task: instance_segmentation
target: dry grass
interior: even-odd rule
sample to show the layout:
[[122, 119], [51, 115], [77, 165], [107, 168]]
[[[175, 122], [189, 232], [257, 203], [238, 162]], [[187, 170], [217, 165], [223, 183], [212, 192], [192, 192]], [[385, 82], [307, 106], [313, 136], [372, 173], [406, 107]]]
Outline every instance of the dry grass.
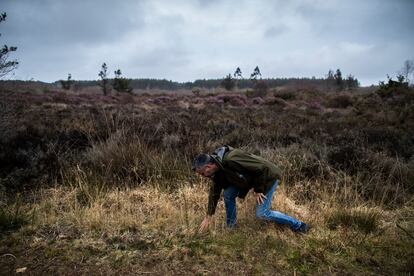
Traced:
[[[262, 274], [323, 273], [381, 274], [409, 272], [412, 268], [411, 264], [413, 240], [396, 227], [395, 222], [413, 210], [413, 206], [391, 211], [354, 202], [352, 208], [326, 202], [298, 204], [287, 194], [283, 186], [279, 187], [273, 203], [273, 208], [300, 218], [312, 225], [312, 231], [306, 235], [298, 235], [285, 228], [257, 221], [254, 216], [254, 198], [250, 195], [242, 202], [238, 202], [238, 214], [239, 228], [229, 232], [224, 225], [224, 209], [221, 202], [209, 233], [199, 235], [196, 230], [206, 211], [207, 183], [201, 180], [194, 185], [183, 183], [172, 193], [155, 184], [147, 183], [141, 187], [114, 189], [101, 194], [88, 204], [79, 199], [79, 194], [84, 192], [81, 186], [51, 188], [40, 191], [40, 198], [34, 203], [21, 206], [28, 212], [35, 210], [35, 216], [32, 222], [2, 241], [1, 252], [3, 256], [0, 263], [4, 271], [12, 272], [16, 267], [25, 266], [33, 274], [54, 273], [68, 273], [74, 269], [80, 273], [138, 273], [142, 272], [173, 275], [180, 274]], [[403, 227], [409, 231], [414, 231], [412, 217], [405, 217]], [[15, 260], [8, 258], [5, 254], [16, 256]]]

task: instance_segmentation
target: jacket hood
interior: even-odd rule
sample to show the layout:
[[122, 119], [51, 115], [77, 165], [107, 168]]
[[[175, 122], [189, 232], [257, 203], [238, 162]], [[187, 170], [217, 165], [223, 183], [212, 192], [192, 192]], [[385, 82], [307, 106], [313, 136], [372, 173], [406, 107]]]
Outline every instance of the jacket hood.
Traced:
[[225, 145], [217, 149], [210, 155], [220, 167], [222, 170], [223, 168], [223, 163], [224, 155], [233, 148], [230, 147], [230, 146]]

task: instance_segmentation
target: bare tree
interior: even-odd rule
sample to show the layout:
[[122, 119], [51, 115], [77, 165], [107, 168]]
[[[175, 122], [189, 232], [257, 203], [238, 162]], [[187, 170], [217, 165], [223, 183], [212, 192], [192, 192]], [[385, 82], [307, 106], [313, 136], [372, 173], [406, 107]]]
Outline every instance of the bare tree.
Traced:
[[409, 83], [410, 85], [414, 85], [414, 60], [406, 60], [404, 63], [403, 67], [401, 69], [398, 74], [404, 77], [405, 81]]
[[[10, 53], [16, 51], [18, 47], [4, 45], [4, 46], [0, 48], [0, 78], [4, 77], [5, 76], [17, 68], [18, 64], [17, 60], [10, 60], [9, 57]], [[5, 21], [7, 16], [7, 14], [5, 13], [1, 13], [0, 16], [0, 22]]]

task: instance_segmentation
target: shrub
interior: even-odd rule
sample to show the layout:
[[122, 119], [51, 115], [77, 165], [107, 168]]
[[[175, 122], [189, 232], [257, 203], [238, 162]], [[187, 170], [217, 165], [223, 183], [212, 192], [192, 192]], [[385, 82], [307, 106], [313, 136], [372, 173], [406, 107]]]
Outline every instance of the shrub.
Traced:
[[408, 90], [408, 82], [406, 82], [404, 76], [399, 75], [398, 77], [397, 75], [397, 81], [391, 80], [393, 79], [388, 76], [388, 82], [386, 83], [382, 80], [379, 84], [379, 89], [377, 90], [377, 94], [381, 96], [383, 98], [388, 98], [403, 93], [407, 90]]
[[274, 96], [282, 99], [286, 101], [289, 100], [294, 100], [296, 98], [296, 94], [292, 91], [288, 91], [284, 90], [285, 91], [281, 91], [273, 93]]
[[250, 98], [261, 97], [263, 98], [264, 97], [267, 95], [268, 87], [267, 83], [265, 81], [261, 80], [255, 80], [254, 83], [254, 90], [247, 90], [246, 92], [246, 96]]
[[230, 105], [237, 106], [244, 106], [247, 104], [247, 100], [245, 96], [239, 95], [235, 94], [237, 95], [220, 95], [216, 96], [219, 101], [222, 100], [223, 100], [224, 103], [229, 103]]
[[[188, 166], [180, 160], [174, 155], [167, 151], [160, 152], [151, 148], [137, 136], [129, 134], [125, 131], [119, 130], [109, 137], [106, 141], [93, 144], [91, 149], [85, 152], [78, 166], [82, 172], [82, 179], [87, 179], [86, 183], [90, 182], [93, 183], [109, 185], [132, 185], [150, 181], [154, 178], [158, 180], [174, 180], [181, 179], [188, 176]], [[74, 175], [70, 172], [68, 180], [72, 181], [76, 180], [78, 173]]]
[[5, 208], [0, 208], [0, 233], [11, 231], [14, 231], [19, 229], [26, 224], [27, 224], [28, 220], [26, 216], [20, 213], [16, 213], [12, 210], [8, 210]]
[[414, 162], [412, 161], [407, 163], [397, 158], [390, 157], [383, 153], [370, 152], [362, 160], [358, 175], [361, 181], [360, 193], [367, 199], [373, 199], [381, 204], [393, 205], [398, 204], [403, 204], [410, 200], [411, 196], [414, 192], [414, 186], [411, 184], [414, 183]]
[[17, 194], [17, 196], [14, 204], [7, 206], [0, 206], [0, 235], [4, 232], [17, 230], [24, 225], [28, 223], [29, 219], [27, 215], [23, 212], [22, 213], [21, 206], [22, 206], [21, 201], [20, 194]]
[[[212, 104], [220, 106], [224, 104], [224, 99], [222, 98], [220, 98], [216, 96], [208, 96], [210, 97], [206, 97], [204, 102], [208, 104]], [[201, 102], [203, 102], [202, 100]]]
[[352, 97], [346, 94], [339, 94], [341, 95], [336, 95], [329, 98], [327, 103], [327, 107], [336, 108], [346, 108], [353, 105], [354, 102]]
[[285, 148], [282, 148], [281, 154], [284, 156], [285, 160], [281, 165], [281, 167], [284, 173], [284, 177], [285, 181], [292, 183], [297, 181], [313, 179], [323, 179], [329, 177], [330, 172], [329, 168], [325, 162], [319, 158], [316, 154], [312, 152], [308, 149], [297, 144], [293, 144]]
[[154, 104], [156, 105], [169, 103], [177, 100], [176, 98], [169, 96], [159, 96], [154, 98], [150, 98], [146, 100], [145, 99], [145, 103], [149, 103]]
[[264, 99], [260, 97], [256, 97], [252, 99], [252, 103], [258, 105], [262, 104], [266, 101], [262, 100]]
[[312, 110], [316, 111], [317, 110], [321, 110], [322, 108], [321, 104], [317, 101], [313, 101], [309, 103], [307, 103], [307, 108], [308, 110]]
[[69, 73], [66, 82], [65, 80], [61, 80], [59, 81], [63, 89], [68, 90], [71, 88], [74, 82], [72, 79], [72, 77], [70, 73]]
[[340, 208], [334, 211], [327, 216], [326, 221], [328, 227], [333, 230], [338, 228], [340, 226], [347, 228], [353, 228], [368, 234], [376, 231], [378, 227], [379, 223], [379, 213], [375, 211], [367, 209], [356, 209], [350, 210]]
[[283, 99], [274, 97], [266, 97], [264, 100], [264, 104], [267, 105], [276, 105], [282, 107], [284, 107], [288, 105]]
[[229, 91], [231, 91], [235, 86], [236, 85], [234, 80], [231, 75], [232, 74], [228, 74], [221, 82], [220, 85], [224, 88]]
[[327, 158], [329, 163], [333, 168], [346, 171], [352, 173], [357, 172], [362, 155], [362, 150], [358, 149], [353, 145], [343, 145], [345, 146], [340, 146], [332, 148], [332, 149], [328, 154]]

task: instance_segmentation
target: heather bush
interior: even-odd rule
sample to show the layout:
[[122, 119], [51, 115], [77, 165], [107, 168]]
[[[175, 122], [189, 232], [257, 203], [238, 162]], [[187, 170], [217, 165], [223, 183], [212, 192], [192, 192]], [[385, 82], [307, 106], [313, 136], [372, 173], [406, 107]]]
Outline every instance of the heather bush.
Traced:
[[[384, 101], [374, 93], [370, 95], [353, 95], [354, 109], [347, 113], [324, 112], [318, 103], [336, 96], [316, 91], [300, 91], [288, 102], [277, 96], [270, 96], [260, 100], [260, 108], [248, 106], [258, 99], [249, 100], [242, 94], [218, 94], [195, 97], [162, 94], [142, 96], [126, 95], [103, 97], [96, 94], [80, 94], [60, 93], [57, 104], [53, 98], [42, 99], [48, 95], [27, 94], [39, 105], [30, 108], [21, 105], [13, 92], [2, 94], [3, 102], [13, 102], [11, 106], [1, 110], [3, 118], [10, 118], [0, 122], [2, 126], [0, 162], [2, 166], [1, 183], [7, 190], [29, 187], [31, 182], [44, 184], [61, 183], [61, 173], [73, 172], [77, 165], [85, 173], [84, 178], [93, 179], [106, 185], [134, 185], [154, 180], [175, 182], [191, 176], [188, 171], [190, 159], [200, 151], [211, 151], [224, 143], [237, 147], [248, 147], [259, 151], [264, 148], [283, 149], [283, 159], [291, 160], [283, 166], [287, 183], [295, 186], [295, 182], [310, 181], [332, 181], [342, 173], [356, 179], [354, 186], [357, 190], [366, 185], [364, 197], [379, 200], [378, 193], [387, 193], [390, 202], [394, 201], [396, 192], [372, 189], [376, 184], [371, 179], [386, 180], [390, 170], [383, 169], [377, 174], [369, 174], [377, 167], [376, 162], [367, 162], [372, 154], [384, 154], [390, 164], [400, 164], [398, 168], [409, 168], [408, 163], [413, 154], [414, 147], [412, 139], [411, 119], [412, 108], [408, 105], [403, 109]], [[27, 120], [21, 125], [32, 125], [32, 128], [13, 129], [16, 111]], [[406, 183], [410, 177], [408, 173], [404, 178], [393, 178], [392, 183], [397, 183], [406, 191], [410, 191]], [[397, 202], [403, 202], [408, 197], [404, 195]]]
[[146, 99], [145, 103], [156, 104], [154, 105], [165, 104], [170, 103], [176, 101], [177, 99], [173, 97], [169, 96], [158, 96], [158, 97]]
[[222, 98], [220, 98], [216, 96], [210, 96], [206, 97], [204, 102], [207, 104], [211, 104], [215, 105], [220, 106], [224, 104], [224, 99]]
[[[90, 149], [83, 153], [76, 168], [80, 169], [84, 172], [83, 177], [88, 179], [87, 184], [92, 177], [95, 182], [107, 186], [123, 186], [134, 185], [154, 180], [161, 181], [166, 181], [179, 180], [188, 175], [189, 167], [175, 156], [171, 155], [167, 148], [172, 145], [165, 145], [164, 152], [160, 152], [150, 147], [141, 141], [140, 137], [132, 135], [122, 130], [113, 133], [106, 141], [94, 143]], [[69, 178], [69, 182], [73, 180]]]
[[334, 169], [346, 171], [352, 174], [358, 169], [363, 156], [363, 152], [360, 148], [353, 145], [346, 145], [337, 147], [333, 147], [328, 154], [327, 159], [328, 162]]
[[245, 106], [247, 103], [247, 98], [241, 95], [236, 94], [234, 95], [218, 95], [217, 98], [219, 100], [223, 100], [224, 103], [227, 103], [233, 106]]
[[320, 103], [316, 101], [313, 101], [309, 103], [308, 102], [306, 106], [308, 110], [321, 110], [322, 108], [321, 104]]
[[262, 97], [262, 98], [266, 96], [268, 91], [268, 86], [266, 82], [262, 80], [256, 80], [254, 83], [254, 89], [252, 90], [247, 90], [246, 92], [246, 96], [249, 98]]
[[287, 104], [283, 99], [275, 97], [266, 97], [264, 100], [264, 104], [267, 105], [273, 106], [274, 105], [279, 106], [283, 108], [283, 107], [287, 106]]
[[31, 126], [27, 126], [22, 128], [13, 135], [9, 136], [3, 136], [0, 141], [0, 167], [2, 168], [0, 174], [0, 184], [5, 187], [9, 191], [17, 191], [29, 188], [37, 183], [34, 182], [44, 180], [41, 178], [49, 178], [54, 176], [58, 172], [59, 166], [56, 155], [54, 152], [54, 145], [47, 141], [44, 133], [40, 130]]
[[347, 94], [341, 94], [339, 95], [331, 96], [328, 100], [326, 105], [327, 107], [336, 108], [346, 108], [353, 105], [353, 100], [351, 96]]
[[282, 99], [286, 101], [292, 100], [296, 99], [296, 93], [294, 91], [290, 91], [285, 89], [286, 90], [278, 91], [273, 93], [274, 97], [277, 97]]
[[258, 105], [262, 104], [266, 101], [262, 100], [264, 99], [260, 97], [256, 97], [252, 99], [252, 103]]

